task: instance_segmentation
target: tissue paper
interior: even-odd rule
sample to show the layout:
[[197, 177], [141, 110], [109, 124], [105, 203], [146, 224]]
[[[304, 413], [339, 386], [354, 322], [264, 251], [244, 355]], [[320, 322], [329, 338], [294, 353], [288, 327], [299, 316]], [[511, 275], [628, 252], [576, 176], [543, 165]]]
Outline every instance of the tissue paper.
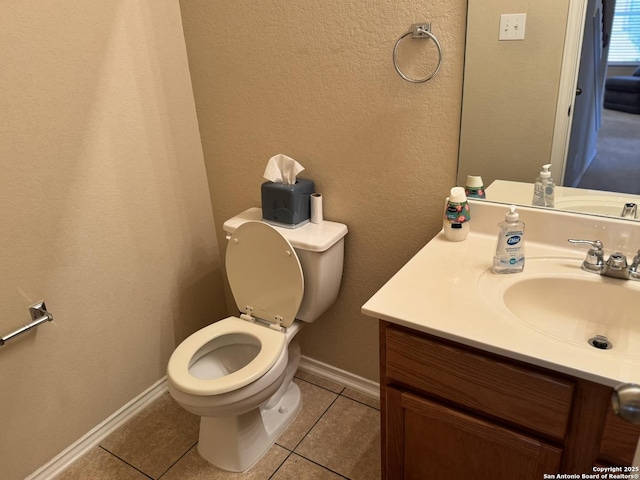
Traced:
[[289, 185], [295, 184], [297, 176], [300, 172], [304, 170], [304, 167], [295, 160], [283, 154], [279, 154], [270, 158], [264, 172], [263, 177], [268, 180], [275, 183], [281, 183]]

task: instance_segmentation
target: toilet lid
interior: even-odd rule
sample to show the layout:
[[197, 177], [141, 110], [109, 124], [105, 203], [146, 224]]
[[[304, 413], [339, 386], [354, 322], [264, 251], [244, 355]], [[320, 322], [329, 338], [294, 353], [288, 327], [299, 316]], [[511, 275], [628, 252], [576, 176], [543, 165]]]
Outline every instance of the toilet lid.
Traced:
[[239, 310], [260, 319], [287, 327], [292, 324], [300, 307], [304, 292], [304, 279], [301, 265], [295, 250], [287, 240], [271, 226], [263, 222], [251, 221], [240, 225], [230, 237], [226, 253], [226, 271], [233, 295]]

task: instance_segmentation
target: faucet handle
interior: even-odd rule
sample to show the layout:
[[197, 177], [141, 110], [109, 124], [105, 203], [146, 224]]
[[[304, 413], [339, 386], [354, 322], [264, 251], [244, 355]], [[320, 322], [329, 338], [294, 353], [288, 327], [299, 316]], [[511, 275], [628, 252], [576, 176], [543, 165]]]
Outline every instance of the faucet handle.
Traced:
[[639, 249], [632, 261], [631, 265], [629, 267], [629, 271], [631, 279], [640, 280], [640, 251]]
[[630, 202], [624, 204], [622, 212], [620, 216], [623, 218], [629, 218], [636, 219], [637, 217], [637, 212], [638, 206], [634, 203]]
[[574, 244], [586, 244], [592, 246], [594, 249], [599, 250], [603, 250], [603, 243], [599, 240], [592, 240], [572, 239], [568, 239], [568, 242]]
[[611, 254], [607, 262], [607, 267], [616, 270], [622, 270], [627, 269], [628, 265], [626, 257], [623, 253], [619, 252], [614, 252], [616, 253]]
[[590, 240], [572, 239], [568, 239], [568, 242], [574, 244], [585, 244], [593, 247], [588, 250], [587, 255], [582, 265], [583, 270], [599, 273], [604, 269], [604, 256], [603, 245], [600, 240]]

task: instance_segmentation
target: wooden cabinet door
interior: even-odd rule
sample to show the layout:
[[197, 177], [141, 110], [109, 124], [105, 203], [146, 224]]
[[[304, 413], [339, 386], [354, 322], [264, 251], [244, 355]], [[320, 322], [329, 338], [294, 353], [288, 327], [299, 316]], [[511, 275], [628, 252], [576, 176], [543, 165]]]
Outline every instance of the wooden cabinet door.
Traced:
[[387, 454], [383, 479], [434, 480], [529, 480], [541, 480], [545, 473], [554, 474], [559, 471], [562, 450], [533, 438], [400, 390], [388, 386], [386, 390], [386, 432], [384, 449]]
[[610, 465], [621, 466], [631, 466], [637, 443], [640, 439], [640, 425], [635, 425], [623, 420], [616, 415], [611, 407], [609, 407], [607, 413], [604, 430], [601, 439], [599, 459]]

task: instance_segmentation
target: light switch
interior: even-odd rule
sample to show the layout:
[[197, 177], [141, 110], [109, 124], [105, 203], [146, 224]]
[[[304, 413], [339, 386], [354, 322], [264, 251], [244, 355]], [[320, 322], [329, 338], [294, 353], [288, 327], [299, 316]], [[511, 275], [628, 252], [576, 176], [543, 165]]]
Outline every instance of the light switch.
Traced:
[[502, 14], [500, 17], [500, 21], [499, 40], [503, 41], [504, 40], [508, 41], [515, 40], [523, 40], [525, 35], [526, 13], [520, 13], [516, 14]]

